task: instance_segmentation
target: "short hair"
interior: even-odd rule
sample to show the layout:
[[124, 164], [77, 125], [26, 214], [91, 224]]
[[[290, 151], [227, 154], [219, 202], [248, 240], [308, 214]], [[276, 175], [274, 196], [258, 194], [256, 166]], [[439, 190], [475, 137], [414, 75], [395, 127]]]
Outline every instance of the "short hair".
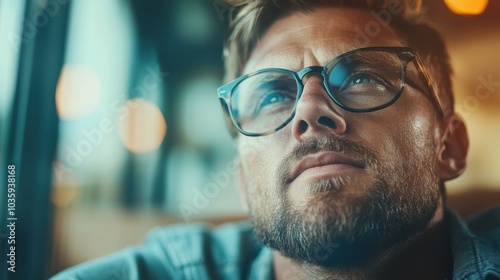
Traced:
[[243, 74], [242, 72], [248, 60], [258, 41], [272, 24], [280, 18], [297, 11], [307, 12], [317, 7], [328, 6], [348, 7], [377, 12], [388, 8], [396, 3], [402, 7], [402, 12], [392, 14], [389, 24], [403, 40], [419, 54], [425, 69], [429, 74], [433, 88], [436, 92], [441, 104], [436, 104], [441, 107], [445, 116], [452, 112], [454, 104], [451, 76], [452, 72], [446, 47], [443, 40], [438, 32], [423, 16], [421, 0], [348, 0], [248, 0], [237, 4], [238, 11], [230, 23], [224, 50], [225, 70], [226, 70], [225, 81], [230, 81]]

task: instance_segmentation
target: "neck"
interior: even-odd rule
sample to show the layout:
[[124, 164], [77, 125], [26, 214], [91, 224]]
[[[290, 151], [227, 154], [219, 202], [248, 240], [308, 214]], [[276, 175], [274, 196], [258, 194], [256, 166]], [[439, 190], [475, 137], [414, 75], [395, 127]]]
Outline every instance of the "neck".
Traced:
[[299, 263], [292, 259], [286, 257], [274, 250], [274, 265], [275, 277], [277, 280], [294, 278], [292, 279], [406, 279], [410, 280], [415, 279], [452, 279], [453, 264], [452, 261], [451, 249], [446, 228], [444, 224], [444, 218], [443, 209], [441, 206], [427, 228], [409, 241], [400, 248], [394, 248], [386, 251], [378, 258], [363, 266], [346, 268], [330, 267], [325, 267], [304, 263]]

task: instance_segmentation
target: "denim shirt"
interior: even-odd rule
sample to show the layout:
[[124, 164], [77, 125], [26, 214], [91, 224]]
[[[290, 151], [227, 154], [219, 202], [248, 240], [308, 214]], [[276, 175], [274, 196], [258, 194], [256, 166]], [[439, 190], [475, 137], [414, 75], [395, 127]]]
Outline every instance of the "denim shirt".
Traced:
[[[130, 248], [107, 257], [86, 263], [67, 270], [53, 277], [54, 280], [69, 279], [203, 279], [274, 279], [272, 251], [263, 245], [253, 233], [249, 223], [233, 223], [214, 228], [204, 224], [172, 226], [154, 229], [150, 232], [141, 246]], [[454, 260], [454, 279], [459, 280], [500, 279], [500, 207], [499, 207], [464, 221], [451, 211], [447, 210], [445, 218], [449, 231]]]
[[500, 279], [500, 207], [496, 207], [484, 213], [478, 214], [469, 218], [465, 221], [460, 220], [456, 214], [448, 210], [446, 213], [446, 217], [453, 254], [454, 262], [454, 280], [489, 280]]

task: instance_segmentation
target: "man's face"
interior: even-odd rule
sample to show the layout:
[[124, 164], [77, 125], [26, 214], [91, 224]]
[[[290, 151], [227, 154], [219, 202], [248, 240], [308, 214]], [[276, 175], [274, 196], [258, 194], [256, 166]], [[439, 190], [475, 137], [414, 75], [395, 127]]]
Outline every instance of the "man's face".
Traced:
[[[368, 113], [356, 113], [343, 110], [332, 101], [323, 86], [321, 74], [310, 74], [303, 79], [303, 93], [297, 104], [295, 118], [285, 127], [272, 135], [260, 137], [239, 136], [238, 147], [240, 157], [242, 186], [257, 235], [269, 246], [294, 259], [317, 264], [346, 265], [363, 262], [411, 237], [426, 227], [434, 215], [440, 200], [439, 181], [436, 170], [437, 136], [437, 121], [433, 106], [424, 93], [406, 85], [400, 98], [388, 108]], [[373, 46], [407, 46], [390, 27], [382, 26], [380, 34], [370, 38], [369, 44], [355, 40], [357, 28], [364, 30], [367, 23], [375, 20], [368, 11], [333, 7], [316, 9], [309, 13], [296, 12], [275, 22], [262, 37], [244, 69], [245, 74], [263, 68], [278, 67], [297, 71], [309, 66], [324, 66], [338, 55], [357, 48]], [[407, 71], [408, 79], [421, 84], [414, 63], [409, 63]]]

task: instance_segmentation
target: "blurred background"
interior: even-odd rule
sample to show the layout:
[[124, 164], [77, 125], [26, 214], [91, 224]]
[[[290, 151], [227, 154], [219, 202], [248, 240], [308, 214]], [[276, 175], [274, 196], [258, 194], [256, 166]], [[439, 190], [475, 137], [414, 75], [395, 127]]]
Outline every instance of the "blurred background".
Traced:
[[[16, 164], [16, 240], [17, 279], [36, 279], [45, 278], [69, 266], [104, 255], [140, 242], [150, 228], [170, 224], [203, 221], [215, 224], [244, 218], [234, 181], [234, 146], [224, 122], [215, 90], [221, 83], [223, 72], [221, 51], [227, 25], [236, 9], [218, 0], [100, 0], [0, 0], [0, 162], [4, 173], [8, 164]], [[500, 0], [426, 0], [425, 6], [430, 18], [441, 31], [448, 45], [455, 71], [454, 80], [457, 110], [467, 121], [470, 138], [469, 166], [464, 175], [448, 184], [449, 203], [461, 214], [466, 216], [500, 203]], [[2, 224], [0, 231], [1, 262], [5, 265], [6, 239], [6, 199], [2, 199], [0, 213]], [[0, 279], [7, 279], [7, 269], [1, 269]], [[2, 198], [7, 194], [2, 180]]]

